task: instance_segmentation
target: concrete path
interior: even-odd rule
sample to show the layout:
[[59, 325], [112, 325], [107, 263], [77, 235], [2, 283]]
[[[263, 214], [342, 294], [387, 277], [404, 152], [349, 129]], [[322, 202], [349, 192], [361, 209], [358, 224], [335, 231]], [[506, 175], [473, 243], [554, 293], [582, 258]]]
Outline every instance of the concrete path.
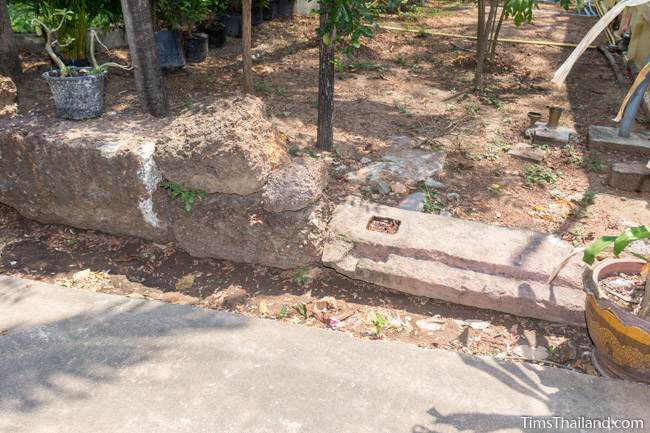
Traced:
[[[0, 276], [0, 433], [112, 433], [145, 432], [276, 433], [293, 432], [334, 433], [519, 432], [524, 430], [522, 416], [549, 417], [645, 418], [645, 429], [629, 431], [650, 431], [650, 388], [643, 385], [592, 377], [558, 369], [520, 365], [389, 342], [358, 341], [343, 334], [191, 307], [93, 293]], [[555, 428], [525, 431], [593, 431]]]

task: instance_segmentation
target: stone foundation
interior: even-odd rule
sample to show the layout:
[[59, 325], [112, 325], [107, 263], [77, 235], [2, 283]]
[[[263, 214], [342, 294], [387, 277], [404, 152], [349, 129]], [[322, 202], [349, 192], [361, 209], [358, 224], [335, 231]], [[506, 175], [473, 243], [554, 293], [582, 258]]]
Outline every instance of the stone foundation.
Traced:
[[[254, 162], [255, 181], [244, 186], [247, 194], [213, 193], [195, 203], [192, 212], [186, 212], [181, 201], [172, 201], [168, 192], [160, 188], [160, 183], [169, 177], [156, 161], [157, 148], [170, 130], [169, 121], [140, 116], [126, 118], [106, 115], [101, 118], [82, 122], [58, 121], [31, 116], [20, 116], [5, 120], [0, 125], [0, 202], [15, 208], [25, 217], [46, 223], [57, 223], [119, 235], [134, 236], [158, 242], [176, 242], [192, 256], [217, 258], [284, 268], [299, 267], [319, 260], [322, 250], [322, 237], [328, 217], [328, 206], [321, 193], [328, 179], [319, 175], [316, 181], [310, 178], [303, 182], [306, 191], [280, 190], [277, 182], [270, 183], [274, 196], [297, 194], [302, 198], [288, 206], [265, 206], [268, 196], [265, 191], [267, 180], [287, 165], [303, 162], [288, 156], [283, 143], [271, 143], [278, 162], [258, 170], [262, 156], [270, 153], [263, 143], [244, 143]], [[173, 173], [188, 172], [201, 179], [210, 178], [217, 191], [221, 173], [208, 171], [228, 164], [228, 155], [233, 155], [241, 162], [242, 152], [233, 152], [231, 145], [228, 152], [220, 154], [215, 164], [205, 164], [205, 176], [197, 172], [196, 155], [183, 160], [183, 152], [173, 161], [167, 156], [166, 163], [173, 167]], [[250, 116], [266, 127], [260, 104], [252, 98], [234, 98], [229, 103], [251, 106]], [[323, 160], [316, 160], [318, 174], [326, 172]], [[211, 127], [219, 124], [219, 116], [214, 116]], [[189, 189], [195, 185], [181, 185]]]

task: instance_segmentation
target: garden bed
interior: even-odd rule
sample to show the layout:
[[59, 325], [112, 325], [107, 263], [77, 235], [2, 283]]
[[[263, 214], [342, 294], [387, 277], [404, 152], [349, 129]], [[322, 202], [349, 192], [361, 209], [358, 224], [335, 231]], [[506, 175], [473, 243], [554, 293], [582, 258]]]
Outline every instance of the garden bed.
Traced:
[[[648, 195], [617, 191], [607, 186], [606, 168], [610, 161], [629, 159], [630, 155], [591, 151], [585, 145], [585, 133], [590, 124], [608, 125], [626, 89], [618, 88], [608, 64], [595, 49], [586, 53], [570, 76], [566, 89], [554, 89], [549, 81], [553, 71], [570, 52], [565, 48], [531, 45], [503, 45], [494, 67], [494, 78], [483, 95], [472, 93], [472, 41], [444, 39], [415, 33], [381, 32], [344, 64], [337, 76], [334, 127], [335, 142], [326, 197], [334, 204], [353, 194], [387, 205], [397, 205], [414, 192], [421, 192], [422, 211], [555, 234], [580, 247], [597, 236], [649, 221]], [[569, 356], [554, 354], [548, 359], [581, 369], [590, 369], [581, 356], [591, 348], [584, 330], [398, 294], [342, 277], [329, 270], [313, 267], [287, 271], [215, 260], [193, 258], [175, 246], [27, 221], [2, 205], [0, 231], [0, 271], [81, 288], [192, 303], [322, 327], [334, 327], [353, 334], [373, 338], [373, 318], [379, 313], [390, 319], [383, 338], [406, 340], [421, 345], [483, 354], [511, 356], [515, 344], [546, 347], [550, 353], [569, 346]], [[314, 152], [317, 94], [318, 54], [314, 16], [264, 24], [255, 28], [253, 53], [256, 94], [264, 100], [266, 114], [282, 135], [291, 156], [320, 157]], [[165, 76], [173, 120], [238, 91], [240, 83], [240, 40], [228, 40], [224, 48], [211, 51], [206, 61]], [[381, 187], [350, 181], [349, 175], [382, 160], [395, 145], [439, 154], [442, 167], [425, 186], [397, 179]], [[543, 163], [536, 164], [508, 155], [508, 149], [521, 142], [529, 111], [545, 112], [549, 104], [566, 109], [560, 124], [577, 129], [578, 134], [566, 148], [542, 147], [546, 154]], [[533, 24], [516, 31], [509, 22], [503, 32], [505, 36], [576, 43], [594, 22], [589, 18], [561, 15], [558, 8], [542, 4]], [[473, 35], [474, 11], [464, 5], [431, 3], [416, 14], [407, 14], [389, 24], [417, 30], [420, 25], [438, 31]], [[18, 112], [56, 126], [47, 85], [39, 75], [51, 67], [44, 56], [28, 55], [24, 60], [29, 70], [19, 90]], [[87, 125], [123, 124], [142, 117], [131, 72], [115, 71], [106, 82], [105, 116]], [[422, 318], [433, 318], [439, 331], [426, 331], [414, 324]], [[470, 326], [471, 320], [491, 322], [485, 330]], [[156, 242], [169, 241], [165, 236], [144, 236]], [[125, 61], [127, 52], [116, 50], [114, 55]], [[395, 230], [395, 225], [377, 226], [378, 230]]]

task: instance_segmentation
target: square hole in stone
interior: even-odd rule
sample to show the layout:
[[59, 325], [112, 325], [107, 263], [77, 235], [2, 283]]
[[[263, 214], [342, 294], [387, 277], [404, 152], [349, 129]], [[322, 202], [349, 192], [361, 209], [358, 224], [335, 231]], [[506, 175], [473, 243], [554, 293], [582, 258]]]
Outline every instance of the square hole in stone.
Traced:
[[398, 232], [401, 222], [401, 221], [386, 217], [373, 216], [370, 220], [367, 226], [367, 230], [372, 231], [381, 232], [389, 234], [395, 234]]

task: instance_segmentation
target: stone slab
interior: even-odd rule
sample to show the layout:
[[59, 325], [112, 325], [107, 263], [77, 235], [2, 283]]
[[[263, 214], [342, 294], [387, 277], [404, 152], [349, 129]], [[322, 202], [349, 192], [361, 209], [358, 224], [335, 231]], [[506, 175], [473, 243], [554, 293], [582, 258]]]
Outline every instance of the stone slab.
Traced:
[[615, 162], [610, 168], [608, 179], [608, 184], [612, 187], [621, 190], [635, 192], [640, 190], [644, 184], [646, 179], [650, 178], [650, 171], [645, 163], [639, 162], [626, 163], [620, 162]]
[[641, 154], [645, 156], [650, 156], [650, 135], [632, 132], [628, 138], [618, 136], [618, 128], [593, 125], [588, 128], [588, 144], [590, 148], [602, 151], [621, 151]]
[[521, 143], [512, 147], [508, 152], [509, 155], [522, 159], [539, 163], [543, 161], [547, 153], [543, 150], [526, 143]]
[[[584, 295], [581, 288], [582, 265], [577, 258], [569, 263], [550, 286], [547, 281], [557, 266], [573, 249], [570, 245], [554, 236], [394, 208], [350, 198], [337, 207], [330, 222], [322, 259], [324, 264], [348, 276], [409, 293], [524, 316], [569, 323], [583, 326]], [[390, 234], [366, 230], [372, 217], [390, 218], [400, 222], [398, 233]]]
[[529, 134], [532, 134], [534, 143], [538, 144], [559, 145], [564, 145], [569, 143], [571, 136], [576, 134], [575, 129], [567, 127], [559, 126], [555, 128], [551, 128], [546, 125], [546, 123], [541, 122], [537, 122], [534, 127], [529, 129]]
[[101, 294], [0, 276], [0, 330], [7, 330], [0, 338], [0, 431], [10, 433], [104, 433], [127, 432], [156, 433], [343, 433], [427, 433], [490, 432], [511, 433], [560, 431], [525, 428], [522, 416], [543, 417], [641, 419], [650, 424], [647, 410], [650, 388], [644, 385], [584, 375], [564, 369], [506, 362], [396, 342], [357, 340], [345, 334], [193, 307]]

